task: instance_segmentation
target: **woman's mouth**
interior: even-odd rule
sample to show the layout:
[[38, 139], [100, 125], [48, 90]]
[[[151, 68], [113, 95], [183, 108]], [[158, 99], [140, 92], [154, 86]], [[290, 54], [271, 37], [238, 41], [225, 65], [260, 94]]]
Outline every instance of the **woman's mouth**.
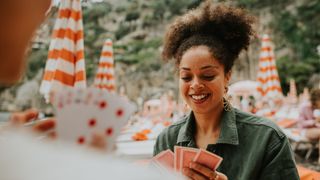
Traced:
[[196, 94], [198, 95], [192, 94], [194, 95], [188, 95], [192, 98], [193, 102], [194, 102], [198, 104], [199, 104], [205, 101], [206, 100], [207, 100], [210, 95], [211, 94]]

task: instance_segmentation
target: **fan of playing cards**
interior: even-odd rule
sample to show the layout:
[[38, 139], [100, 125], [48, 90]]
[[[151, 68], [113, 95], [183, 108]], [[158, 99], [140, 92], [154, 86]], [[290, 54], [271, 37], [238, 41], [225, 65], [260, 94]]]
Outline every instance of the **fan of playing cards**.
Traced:
[[216, 170], [220, 164], [222, 160], [222, 158], [221, 157], [217, 155], [202, 149], [191, 148], [189, 147], [175, 146], [174, 149], [174, 153], [170, 150], [169, 149], [160, 153], [154, 157], [153, 158], [151, 162], [153, 164], [161, 170], [167, 170], [172, 171], [181, 172], [184, 167], [189, 167], [190, 162], [196, 162], [205, 166], [213, 170]]
[[95, 132], [105, 134], [107, 147], [108, 150], [113, 149], [116, 137], [120, 132], [121, 128], [127, 121], [130, 115], [134, 112], [135, 108], [134, 105], [127, 100], [113, 93], [98, 89], [90, 88], [86, 89], [68, 89], [54, 93], [53, 102], [52, 102], [56, 109], [57, 127], [57, 135], [58, 139], [81, 145], [87, 144], [92, 133]]

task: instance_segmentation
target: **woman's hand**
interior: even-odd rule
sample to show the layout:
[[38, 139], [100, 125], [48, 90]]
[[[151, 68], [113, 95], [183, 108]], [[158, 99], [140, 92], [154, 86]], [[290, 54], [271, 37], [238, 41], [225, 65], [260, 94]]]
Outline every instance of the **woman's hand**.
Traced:
[[195, 180], [228, 180], [227, 176], [219, 172], [211, 170], [212, 169], [207, 168], [207, 167], [195, 162], [191, 162], [189, 168], [183, 168], [183, 174], [189, 178]]

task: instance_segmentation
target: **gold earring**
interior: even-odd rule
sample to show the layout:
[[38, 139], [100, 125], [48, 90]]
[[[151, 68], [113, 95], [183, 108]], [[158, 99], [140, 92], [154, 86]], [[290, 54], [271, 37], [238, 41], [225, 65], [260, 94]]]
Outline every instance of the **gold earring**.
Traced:
[[232, 106], [228, 99], [225, 97], [223, 97], [223, 107], [225, 111], [230, 112], [232, 110]]
[[228, 86], [225, 86], [225, 93], [223, 99], [223, 104], [224, 110], [228, 112], [232, 110], [232, 106], [227, 97], [228, 97], [227, 94], [228, 90]]

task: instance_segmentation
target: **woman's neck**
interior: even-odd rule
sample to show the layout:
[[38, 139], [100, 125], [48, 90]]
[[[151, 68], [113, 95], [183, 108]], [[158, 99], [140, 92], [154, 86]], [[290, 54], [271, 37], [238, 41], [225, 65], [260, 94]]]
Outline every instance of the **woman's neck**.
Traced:
[[193, 112], [196, 120], [196, 125], [197, 133], [199, 133], [205, 135], [209, 135], [215, 132], [220, 131], [220, 125], [223, 108], [219, 109], [216, 113], [201, 114]]
[[197, 147], [200, 148], [206, 149], [209, 143], [210, 144], [215, 144], [217, 141], [219, 137], [220, 133], [220, 125], [223, 108], [221, 108], [221, 110], [215, 112], [217, 113], [204, 114], [194, 113], [194, 114], [196, 121], [196, 126], [195, 139]]

